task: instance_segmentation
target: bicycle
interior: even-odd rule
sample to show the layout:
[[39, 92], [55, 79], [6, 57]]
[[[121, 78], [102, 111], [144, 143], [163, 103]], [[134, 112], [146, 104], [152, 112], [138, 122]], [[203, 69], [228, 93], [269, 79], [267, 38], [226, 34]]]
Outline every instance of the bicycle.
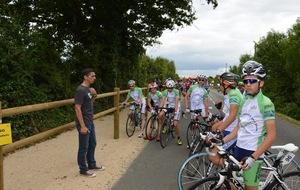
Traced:
[[[298, 151], [298, 147], [291, 143], [281, 146], [272, 146], [271, 149], [275, 149], [279, 151], [279, 152], [275, 161], [273, 164], [266, 159], [263, 160], [264, 165], [261, 167], [263, 171], [268, 172], [267, 177], [262, 179], [259, 185], [259, 189], [264, 190], [273, 190], [281, 188], [284, 189], [298, 189], [300, 184], [300, 171], [298, 170], [293, 172], [283, 173], [283, 165], [290, 164], [293, 160], [294, 152]], [[221, 147], [217, 146], [219, 150], [218, 154], [224, 159], [224, 165], [222, 169], [209, 176], [205, 177], [198, 181], [188, 188], [189, 190], [198, 189], [221, 189], [219, 188], [231, 190], [230, 184], [227, 179], [230, 179], [235, 187], [240, 190], [244, 190], [243, 183], [243, 178], [240, 172], [241, 170], [239, 161], [238, 161]]]
[[[202, 152], [193, 155], [187, 158], [183, 163], [180, 168], [178, 173], [177, 180], [178, 186], [180, 190], [185, 190], [198, 181], [222, 169], [222, 167], [213, 164], [209, 159], [209, 154], [206, 152]], [[290, 156], [291, 162], [288, 164], [280, 165], [282, 173], [287, 173], [291, 172], [300, 171], [300, 164]], [[274, 154], [269, 151], [265, 151], [265, 158], [268, 162], [273, 164], [273, 168], [274, 167], [278, 168], [281, 161], [282, 154]], [[266, 170], [262, 170], [260, 179], [263, 180], [267, 177]], [[205, 139], [207, 134], [203, 133], [205, 134], [201, 134], [201, 138]], [[284, 154], [283, 156], [285, 156], [288, 154]]]
[[165, 116], [164, 118], [161, 126], [160, 137], [161, 138], [160, 143], [161, 147], [164, 148], [166, 147], [169, 140], [170, 135], [171, 135], [173, 139], [175, 137], [174, 134], [175, 130], [174, 123], [174, 108], [159, 108], [161, 109], [165, 109], [166, 111]]
[[159, 119], [158, 118], [158, 107], [155, 107], [154, 110], [155, 112], [151, 115], [153, 116], [150, 116], [148, 120], [145, 128], [146, 134], [148, 140], [152, 140], [156, 138], [158, 134]]
[[[187, 148], [189, 148], [190, 149], [189, 156], [202, 151], [203, 147], [203, 140], [200, 136], [200, 133], [211, 131], [211, 126], [204, 122], [201, 122], [199, 118], [201, 115], [202, 110], [200, 109], [196, 110], [192, 110], [189, 112], [194, 113], [194, 117], [193, 118], [189, 124], [187, 128], [186, 134], [187, 144]], [[182, 116], [186, 118], [185, 116], [185, 112], [182, 112]], [[217, 117], [215, 116], [216, 117], [211, 117], [211, 120], [215, 119]], [[205, 120], [205, 118], [202, 119]]]
[[[135, 131], [136, 126], [140, 126], [141, 129], [141, 122], [142, 124], [141, 117], [141, 113], [140, 104], [138, 104], [134, 103], [133, 105], [133, 109], [131, 114], [128, 117], [126, 123], [126, 133], [128, 137], [134, 136], [133, 135]], [[125, 106], [127, 105], [122, 105]]]

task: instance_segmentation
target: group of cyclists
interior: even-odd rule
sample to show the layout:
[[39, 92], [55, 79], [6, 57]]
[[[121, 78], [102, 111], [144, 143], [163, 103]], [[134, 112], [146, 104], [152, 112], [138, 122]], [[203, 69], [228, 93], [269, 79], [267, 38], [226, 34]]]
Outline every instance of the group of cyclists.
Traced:
[[[266, 74], [263, 65], [255, 61], [247, 61], [243, 66], [241, 76], [230, 72], [226, 72], [221, 75], [219, 79], [218, 89], [224, 96], [224, 101], [216, 101], [216, 107], [224, 119], [212, 126], [212, 131], [221, 131], [225, 137], [217, 144], [223, 146], [227, 151], [231, 150], [235, 158], [241, 162], [241, 167], [245, 170], [243, 174], [245, 181], [245, 189], [250, 190], [258, 190], [260, 170], [264, 153], [272, 144], [276, 139], [275, 116], [275, 109], [271, 100], [262, 93], [261, 88], [263, 87]], [[208, 92], [205, 86], [207, 79], [205, 75], [201, 75], [188, 85], [185, 80], [176, 82], [170, 78], [165, 81], [165, 85], [166, 89], [162, 92], [157, 90], [158, 85], [154, 82], [149, 84], [149, 92], [147, 100], [147, 105], [153, 114], [155, 106], [162, 108], [166, 107], [174, 109], [174, 124], [177, 136], [177, 144], [182, 146], [182, 141], [180, 137], [179, 123], [181, 112], [180, 100], [184, 96], [185, 113], [191, 113], [191, 120], [193, 117], [191, 110], [202, 109], [201, 113], [204, 120], [208, 120]], [[142, 128], [139, 137], [143, 137], [147, 140], [147, 134], [144, 133], [146, 106], [146, 100], [142, 92], [141, 88], [135, 86], [135, 81], [131, 80], [128, 83], [130, 90], [124, 103], [133, 98], [135, 102], [141, 105], [142, 121]], [[159, 113], [159, 126], [160, 126], [166, 111], [163, 108]], [[161, 141], [158, 135], [156, 140]], [[131, 114], [131, 109], [128, 114]]]
[[[189, 102], [192, 110], [197, 109], [202, 109], [202, 115], [204, 118], [208, 118], [208, 93], [204, 86], [207, 82], [207, 76], [201, 75], [193, 79], [181, 80], [176, 82], [171, 78], [166, 79], [164, 83], [165, 88], [162, 92], [158, 90], [159, 85], [155, 82], [152, 82], [148, 85], [149, 91], [147, 98], [147, 104], [145, 104], [146, 100], [141, 88], [137, 87], [135, 81], [131, 80], [128, 83], [130, 89], [124, 102], [120, 104], [126, 104], [131, 97], [135, 102], [137, 104], [141, 105], [141, 116], [142, 122], [141, 127], [141, 131], [138, 136], [140, 138], [149, 139], [144, 131], [145, 125], [145, 119], [146, 107], [148, 107], [151, 113], [155, 113], [154, 109], [155, 107], [164, 108], [174, 108], [174, 125], [177, 137], [177, 144], [182, 146], [182, 141], [180, 137], [179, 121], [181, 116], [181, 106], [180, 102], [183, 97], [186, 109], [185, 113], [190, 113]], [[158, 134], [160, 134], [162, 122], [165, 115], [168, 109], [161, 109], [158, 115], [159, 119], [158, 130]], [[131, 115], [134, 108], [135, 107], [131, 107], [127, 115]], [[156, 141], [160, 141], [160, 135], [156, 136]], [[193, 113], [191, 113], [191, 118], [193, 118]]]

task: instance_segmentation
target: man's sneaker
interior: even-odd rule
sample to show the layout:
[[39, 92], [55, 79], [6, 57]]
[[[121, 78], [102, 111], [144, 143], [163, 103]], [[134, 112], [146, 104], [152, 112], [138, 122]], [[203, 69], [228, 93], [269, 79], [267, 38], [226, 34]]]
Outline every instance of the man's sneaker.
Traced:
[[104, 166], [95, 166], [93, 167], [89, 167], [90, 170], [102, 171], [106, 169], [105, 168]]
[[80, 172], [80, 175], [91, 178], [96, 177], [96, 174], [95, 174], [90, 171], [85, 171], [87, 172]]
[[156, 139], [156, 141], [160, 141], [161, 140], [160, 136], [157, 136]]
[[148, 138], [145, 134], [143, 137], [146, 141]]
[[177, 141], [178, 145], [182, 145], [182, 143], [181, 139], [178, 139], [178, 143]]
[[142, 132], [137, 136], [140, 138], [144, 137], [143, 136], [143, 133]]

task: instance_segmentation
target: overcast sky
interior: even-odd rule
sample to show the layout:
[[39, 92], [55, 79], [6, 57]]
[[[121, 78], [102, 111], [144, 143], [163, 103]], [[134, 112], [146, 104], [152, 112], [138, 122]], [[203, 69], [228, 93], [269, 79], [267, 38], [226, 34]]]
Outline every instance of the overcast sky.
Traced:
[[254, 41], [258, 42], [260, 38], [266, 36], [272, 29], [279, 32], [287, 33], [287, 30], [293, 26], [296, 22], [297, 17], [300, 17], [300, 0], [218, 0], [219, 6], [214, 10], [211, 5], [207, 5], [203, 0], [193, 0], [194, 6], [198, 18], [193, 25], [185, 27], [176, 32], [165, 31], [160, 39], [161, 45], [157, 45], [153, 47], [147, 48], [147, 55], [153, 58], [160, 56], [175, 62], [177, 73], [181, 76], [194, 76], [202, 74], [213, 77], [218, 74], [222, 74], [226, 69], [226, 64], [228, 70], [229, 66], [238, 65], [240, 55], [247, 53], [253, 55], [254, 51]]

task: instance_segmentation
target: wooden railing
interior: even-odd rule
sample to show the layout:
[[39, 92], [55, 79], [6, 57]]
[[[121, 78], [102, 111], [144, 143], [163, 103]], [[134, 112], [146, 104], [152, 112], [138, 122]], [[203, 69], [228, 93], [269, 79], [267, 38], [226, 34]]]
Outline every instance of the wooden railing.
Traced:
[[[37, 142], [67, 130], [75, 127], [75, 122], [72, 122], [65, 124], [44, 132], [38, 134], [15, 142], [11, 144], [0, 146], [0, 190], [4, 190], [3, 171], [3, 166], [4, 154], [11, 152], [15, 150]], [[5, 109], [1, 110], [1, 101], [0, 104], [0, 123], [2, 123], [2, 118], [25, 113], [49, 109], [74, 104], [74, 99], [68, 99], [64, 100], [46, 103], [37, 104]], [[105, 93], [97, 95], [96, 100], [102, 98], [114, 96], [114, 103], [113, 107], [104, 111], [98, 113], [94, 115], [94, 120], [102, 116], [110, 113], [114, 113], [114, 139], [119, 139], [119, 104], [120, 94], [124, 94], [129, 92], [129, 90], [122, 90], [121, 92], [119, 88], [115, 88], [113, 92]], [[147, 88], [142, 88], [147, 94]]]

